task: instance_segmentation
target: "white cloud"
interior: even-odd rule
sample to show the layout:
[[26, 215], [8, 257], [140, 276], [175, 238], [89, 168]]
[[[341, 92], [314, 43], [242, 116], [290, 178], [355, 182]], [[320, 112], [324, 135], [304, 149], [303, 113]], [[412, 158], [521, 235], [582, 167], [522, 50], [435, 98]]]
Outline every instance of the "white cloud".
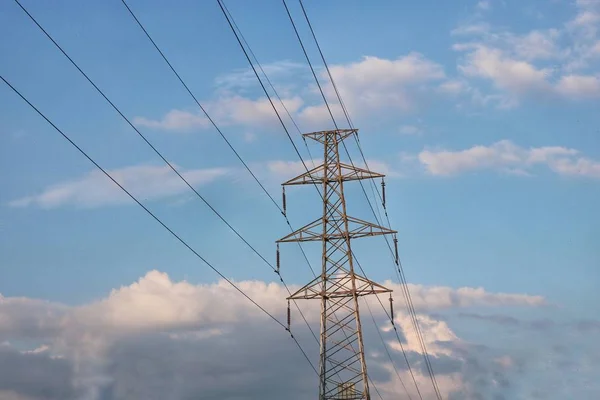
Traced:
[[568, 75], [561, 78], [556, 87], [557, 91], [567, 97], [576, 98], [596, 98], [600, 97], [600, 78], [593, 76], [572, 75]]
[[[420, 54], [414, 52], [395, 59], [387, 59], [373, 56], [363, 57], [361, 61], [345, 64], [331, 65], [330, 70], [347, 108], [353, 117], [370, 116], [376, 113], [383, 115], [390, 110], [408, 112], [417, 108], [420, 103], [420, 96], [431, 89], [429, 86], [445, 77], [443, 67]], [[217, 87], [212, 99], [202, 101], [203, 106], [219, 127], [236, 126], [244, 126], [256, 129], [280, 129], [279, 122], [267, 97], [252, 98], [248, 96], [246, 89], [254, 78], [248, 69], [217, 78]], [[293, 73], [305, 68], [293, 63], [282, 62], [272, 64], [266, 68], [267, 75], [284, 78], [283, 90], [278, 90], [287, 109], [302, 126], [304, 130], [322, 130], [333, 126], [329, 112], [310, 76]], [[210, 128], [209, 121], [198, 112], [175, 109], [160, 118], [136, 117], [133, 122], [154, 129], [177, 131], [189, 131]], [[338, 123], [344, 126], [345, 117], [326, 71], [318, 71], [331, 110]], [[284, 120], [289, 123], [286, 111], [274, 96], [273, 103]], [[291, 93], [302, 93], [306, 100], [296, 95]]]
[[[482, 94], [481, 88], [474, 88], [463, 92], [471, 96], [473, 103], [483, 105], [494, 103], [502, 107], [514, 107], [526, 96], [546, 97], [550, 95], [556, 98], [587, 99], [598, 97], [597, 82], [598, 66], [595, 62], [600, 22], [600, 7], [597, 2], [576, 2], [576, 14], [561, 25], [544, 29], [537, 29], [517, 34], [507, 29], [495, 29], [478, 16], [475, 21], [459, 26], [451, 33], [469, 41], [456, 43], [452, 46], [456, 51], [463, 52], [464, 56], [459, 63], [459, 71], [467, 78], [482, 78], [493, 83], [496, 93]], [[481, 99], [499, 99], [489, 102]]]
[[449, 80], [439, 85], [438, 90], [444, 94], [455, 95], [461, 94], [469, 89], [467, 85], [464, 81], [456, 80]]
[[[218, 127], [229, 126], [244, 126], [264, 129], [278, 127], [279, 122], [269, 100], [265, 97], [254, 99], [247, 98], [242, 96], [230, 94], [208, 102], [203, 105]], [[154, 120], [144, 117], [134, 117], [134, 123], [139, 125], [161, 130], [174, 131], [189, 131], [197, 129], [205, 129], [213, 126], [208, 119], [195, 113], [182, 110], [170, 110], [162, 119]], [[284, 105], [292, 115], [298, 111], [303, 104], [302, 98], [295, 97], [281, 99]], [[282, 118], [286, 118], [286, 111], [278, 100], [273, 99], [276, 108]]]
[[[56, 361], [73, 367], [63, 371], [73, 376], [60, 382], [72, 390], [97, 399], [103, 388], [110, 386], [114, 389], [112, 399], [123, 399], [118, 393], [137, 393], [144, 398], [150, 398], [145, 388], [150, 381], [158, 396], [170, 391], [172, 398], [188, 397], [199, 390], [228, 391], [235, 390], [246, 393], [254, 387], [252, 383], [272, 380], [272, 374], [288, 365], [294, 365], [294, 371], [284, 374], [303, 380], [302, 386], [316, 382], [286, 333], [224, 281], [210, 284], [193, 284], [185, 281], [175, 282], [162, 272], [150, 271], [135, 283], [113, 290], [109, 296], [86, 305], [69, 307], [32, 299], [0, 298], [0, 339], [15, 340], [38, 337], [45, 344], [31, 351], [20, 352], [22, 356]], [[426, 287], [421, 285], [409, 285], [415, 307], [418, 311], [475, 306], [542, 306], [546, 303], [542, 297], [517, 294], [496, 294], [473, 288]], [[466, 346], [444, 322], [419, 314], [420, 325], [431, 356], [461, 361]], [[236, 282], [247, 294], [280, 320], [285, 320], [285, 302], [288, 292], [280, 284], [255, 281]], [[401, 300], [401, 286], [385, 282], [396, 294], [396, 321], [413, 364], [415, 377], [425, 385], [427, 377], [418, 367], [421, 350]], [[465, 377], [456, 363], [452, 370], [439, 373], [440, 386], [446, 394], [463, 387]], [[313, 360], [317, 357], [318, 346], [303, 329], [295, 309], [292, 314], [293, 330]], [[319, 322], [319, 305], [317, 301], [300, 303], [309, 322], [316, 328]], [[182, 379], [171, 383], [170, 378], [150, 372], [165, 364]], [[375, 317], [384, 327], [385, 315], [374, 298], [369, 298]], [[213, 378], [215, 368], [228, 370], [227, 384], [223, 386]], [[398, 382], [373, 374], [374, 378], [382, 388], [392, 389]], [[371, 368], [392, 368], [387, 362], [370, 358]], [[393, 351], [399, 349], [392, 333], [383, 329]], [[255, 365], [254, 352], [267, 358], [272, 362]], [[446, 345], [450, 342], [463, 347], [462, 353], [454, 352]], [[14, 390], [22, 388], [9, 380], [3, 388]], [[34, 392], [37, 384], [34, 379], [28, 384], [27, 393]], [[367, 347], [375, 352], [379, 344], [368, 339]], [[303, 391], [286, 383], [286, 389], [299, 394]], [[299, 361], [279, 363], [282, 358]], [[187, 360], [196, 360], [192, 367]], [[289, 290], [296, 290], [298, 286], [292, 285]], [[296, 399], [293, 393], [285, 397]], [[194, 370], [191, 376], [185, 370]]]
[[203, 115], [186, 111], [174, 109], [168, 112], [164, 117], [159, 120], [153, 120], [143, 117], [135, 117], [132, 122], [136, 125], [157, 129], [173, 131], [190, 131], [196, 129], [204, 129], [211, 126], [210, 121]]
[[[372, 56], [364, 57], [361, 61], [343, 65], [331, 65], [330, 70], [342, 97], [351, 115], [358, 117], [392, 110], [406, 112], [413, 110], [419, 105], [418, 98], [420, 90], [427, 90], [429, 85], [445, 77], [443, 67], [420, 54], [414, 52], [394, 60], [381, 58]], [[331, 124], [330, 117], [325, 105], [320, 105], [307, 107], [301, 111], [299, 116], [301, 121], [312, 126], [322, 126]], [[343, 120], [343, 114], [340, 107], [334, 100], [336, 96], [332, 85], [328, 83], [324, 88], [334, 115], [338, 119]], [[327, 75], [323, 73], [323, 80], [327, 79]]]
[[522, 36], [509, 36], [509, 41], [514, 47], [514, 51], [516, 55], [526, 60], [548, 59], [561, 58], [564, 54], [562, 50], [560, 50], [556, 42], [560, 36], [560, 32], [556, 29], [549, 29], [545, 31], [534, 30]]
[[[275, 161], [270, 161], [266, 164], [268, 172], [273, 175], [279, 178], [286, 179], [290, 179], [305, 172], [307, 167], [310, 171], [313, 167], [311, 162], [306, 160], [304, 164], [300, 161], [295, 161], [273, 160]], [[322, 160], [318, 159], [313, 159], [315, 166], [322, 164]]]
[[586, 158], [579, 158], [577, 159], [561, 159], [553, 160], [550, 164], [550, 168], [561, 175], [586, 176], [600, 178], [600, 162], [591, 160]]
[[514, 96], [509, 105], [515, 105], [518, 98], [527, 95], [558, 95], [565, 98], [580, 100], [600, 97], [600, 78], [590, 75], [563, 75], [555, 81], [554, 76], [554, 70], [547, 68], [540, 69], [530, 62], [509, 57], [500, 50], [478, 44], [474, 50], [468, 53], [463, 64], [459, 66], [460, 71], [467, 77], [485, 78], [493, 82], [497, 88]]
[[586, 28], [591, 28], [599, 22], [600, 22], [600, 14], [594, 11], [587, 9], [582, 10], [570, 23], [575, 27]]
[[451, 31], [451, 34], [460, 36], [461, 35], [467, 36], [472, 35], [479, 35], [488, 33], [492, 27], [488, 23], [482, 22], [477, 22], [479, 23], [467, 24], [461, 25]]
[[549, 69], [538, 69], [533, 65], [525, 61], [516, 60], [506, 56], [499, 50], [482, 45], [478, 45], [475, 49], [467, 55], [465, 63], [458, 67], [466, 76], [486, 78], [494, 82], [498, 88], [507, 90], [514, 93], [521, 94], [532, 91], [542, 93], [549, 90], [548, 79], [553, 72]]
[[445, 75], [441, 66], [427, 59], [422, 55], [418, 53], [411, 53], [396, 60], [391, 60], [374, 57], [364, 57], [362, 61], [345, 65], [334, 65], [330, 68], [335, 80], [343, 87], [348, 89], [389, 90], [390, 86], [406, 85], [418, 83], [425, 83], [433, 80], [442, 79]]
[[[129, 197], [108, 178], [101, 171], [93, 170], [82, 178], [53, 185], [48, 187], [39, 194], [26, 197], [12, 201], [10, 205], [15, 207], [38, 206], [44, 208], [54, 208], [67, 205], [73, 205], [81, 207], [96, 207], [108, 205], [125, 204], [131, 201]], [[160, 166], [140, 165], [106, 171], [135, 196], [146, 199], [157, 199], [169, 197], [183, 193], [189, 189], [185, 183], [167, 166]], [[201, 169], [183, 170], [175, 166], [185, 179], [193, 186], [205, 185], [226, 174], [228, 170], [224, 168]]]
[[[220, 89], [230, 90], [240, 88], [245, 88], [259, 85], [253, 70], [250, 68], [243, 69], [220, 75], [215, 80], [216, 86]], [[283, 60], [266, 64], [261, 64], [262, 68], [269, 78], [270, 81], [274, 84], [281, 79], [289, 78], [292, 75], [296, 75], [307, 69], [305, 65], [286, 60]]]
[[[463, 287], [458, 289], [440, 286], [428, 286], [408, 284], [412, 299], [415, 308], [422, 311], [425, 310], [429, 311], [437, 309], [444, 309], [456, 307], [487, 306], [487, 307], [508, 306], [526, 306], [537, 307], [547, 305], [546, 300], [541, 296], [534, 296], [523, 294], [491, 293], [482, 288]], [[401, 286], [388, 282], [384, 283], [389, 287], [393, 289], [398, 297], [401, 292]]]
[[404, 125], [399, 128], [399, 132], [402, 134], [407, 135], [416, 135], [422, 133], [422, 131], [419, 127], [412, 125]]
[[465, 150], [455, 151], [441, 150], [437, 151], [425, 150], [418, 154], [418, 159], [430, 174], [443, 176], [454, 175], [469, 171], [484, 169], [489, 169], [518, 174], [528, 174], [530, 169], [536, 165], [545, 165], [552, 170], [561, 175], [577, 175], [595, 178], [600, 177], [600, 162], [578, 157], [578, 150], [561, 147], [543, 147], [524, 149], [507, 140], [503, 140], [488, 146], [478, 145]]
[[[219, 125], [242, 125], [257, 128], [268, 128], [279, 127], [279, 122], [271, 104], [265, 96], [258, 99], [250, 99], [240, 96], [233, 96], [231, 97], [225, 97], [211, 103], [206, 107], [211, 115], [217, 120]], [[299, 97], [283, 98], [282, 100], [285, 106], [293, 116], [303, 104], [303, 100]], [[286, 114], [285, 110], [281, 104], [273, 97], [273, 103], [279, 113], [284, 119]]]
[[491, 9], [491, 1], [489, 0], [482, 0], [478, 2], [476, 6], [478, 10], [487, 10]]
[[[166, 273], [153, 270], [134, 283], [113, 290], [108, 297], [87, 305], [73, 307], [27, 298], [10, 298], [0, 297], [0, 337], [36, 337], [40, 338], [56, 335], [62, 330], [84, 330], [107, 333], [137, 333], [144, 331], [186, 330], [265, 318], [263, 314], [225, 281], [209, 284], [195, 285], [185, 281], [173, 282]], [[453, 288], [437, 286], [428, 286], [408, 284], [414, 306], [418, 310], [435, 310], [475, 306], [528, 306], [537, 307], [546, 305], [544, 297], [519, 294], [491, 293], [481, 288]], [[257, 281], [241, 281], [236, 284], [266, 310], [279, 317], [283, 316], [283, 303], [289, 294], [280, 284]], [[401, 299], [402, 287], [387, 280], [384, 284], [396, 293], [398, 310], [403, 308]], [[315, 302], [313, 307], [308, 307], [307, 318], [318, 322], [319, 305]], [[371, 298], [373, 306], [378, 305], [375, 298]], [[294, 285], [290, 285], [290, 291], [298, 288]], [[384, 311], [374, 307], [379, 315]]]

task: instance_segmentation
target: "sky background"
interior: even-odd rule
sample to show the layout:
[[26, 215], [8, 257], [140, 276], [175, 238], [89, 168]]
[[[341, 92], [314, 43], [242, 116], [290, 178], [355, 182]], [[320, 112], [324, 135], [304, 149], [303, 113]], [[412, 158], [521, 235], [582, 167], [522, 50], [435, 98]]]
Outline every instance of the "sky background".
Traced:
[[[600, 211], [600, 2], [596, 0], [411, 2], [305, 1], [307, 12], [355, 126], [370, 168], [386, 174], [387, 210], [398, 235], [400, 254], [444, 398], [479, 399], [596, 398], [600, 389], [594, 379], [600, 372], [600, 346], [592, 340], [600, 332]], [[183, 398], [257, 398], [269, 384], [272, 398], [313, 399], [318, 382], [293, 342], [227, 286], [220, 278], [122, 193], [3, 83], [0, 89], [0, 354], [0, 369], [15, 365], [0, 380], [0, 400]], [[22, 0], [24, 6], [162, 154], [179, 169], [200, 194], [266, 258], [274, 264], [276, 239], [289, 233], [285, 220], [218, 134], [119, 1], [94, 2]], [[0, 3], [0, 74], [214, 266], [247, 289], [265, 307], [284, 320], [286, 294], [271, 270], [196, 197], [108, 104], [14, 2]], [[303, 172], [303, 167], [215, 1], [130, 1], [132, 9], [221, 130], [278, 203], [281, 183]], [[281, 1], [225, 2], [302, 133], [333, 127]], [[369, 278], [396, 287], [397, 321], [426, 399], [433, 398], [386, 244], [382, 238], [366, 238], [353, 246]], [[369, 367], [384, 399], [405, 395], [399, 378], [411, 384], [402, 353], [378, 303], [372, 303], [375, 319], [400, 373], [396, 375], [368, 314], [364, 315]], [[287, 190], [288, 216], [295, 228], [319, 217], [321, 200], [309, 186]], [[297, 1], [288, 3], [339, 125], [347, 127]], [[291, 287], [303, 286], [312, 276], [297, 246], [282, 246], [282, 276]], [[346, 185], [350, 215], [375, 221], [359, 184]], [[283, 119], [308, 166], [322, 158], [318, 144], [308, 143], [310, 155], [288, 116]], [[318, 347], [296, 315], [298, 338], [314, 361]], [[319, 268], [320, 245], [304, 246], [314, 268]], [[355, 141], [347, 141], [353, 162], [362, 160]], [[312, 325], [318, 326], [317, 310], [303, 303]], [[379, 202], [365, 185], [373, 206]]]

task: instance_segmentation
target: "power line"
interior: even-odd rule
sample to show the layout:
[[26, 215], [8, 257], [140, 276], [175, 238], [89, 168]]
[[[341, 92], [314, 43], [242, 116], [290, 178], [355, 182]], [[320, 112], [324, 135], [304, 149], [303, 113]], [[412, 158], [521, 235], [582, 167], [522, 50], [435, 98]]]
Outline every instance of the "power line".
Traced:
[[285, 324], [280, 321], [254, 300], [201, 255], [176, 233], [170, 228], [122, 185], [108, 172], [101, 166], [57, 126], [6, 79], [0, 75], [0, 79], [49, 124], [65, 139], [118, 187], [149, 215], [198, 258], [247, 299], [271, 319], [288, 332], [311, 366], [313, 370], [317, 373], [316, 369], [299, 343]]
[[[401, 340], [394, 320], [392, 315], [388, 313], [380, 298], [378, 294], [375, 295], [384, 312], [390, 322], [394, 331], [406, 364], [418, 395], [421, 400], [423, 400], [422, 396], [415, 377], [412, 368]], [[354, 256], [355, 261], [364, 275], [364, 270], [355, 255]], [[377, 330], [379, 335], [389, 356], [389, 351], [378, 329]], [[410, 395], [402, 379], [398, 376], [402, 384], [402, 385], [410, 399]], [[365, 301], [373, 319], [374, 324], [375, 321], [367, 302]], [[390, 355], [390, 360], [393, 362]], [[399, 373], [396, 371], [397, 375]]]
[[[282, 100], [273, 84], [254, 53], [250, 45], [243, 35], [243, 33], [235, 21], [235, 19], [223, 1], [223, 7], [231, 20], [232, 24], [238, 32], [240, 37], [247, 48], [249, 53], [256, 64], [280, 103], [286, 112], [299, 134], [303, 133]], [[314, 276], [317, 277], [306, 255], [300, 242], [297, 243], [302, 253]], [[370, 385], [373, 387], [379, 398], [383, 400], [383, 398], [380, 392], [369, 376]], [[309, 148], [304, 140], [305, 145], [313, 166], [315, 165]], [[363, 274], [365, 274], [364, 270], [360, 267]], [[383, 343], [387, 351], [387, 346]], [[410, 399], [410, 394], [407, 393]], [[315, 339], [318, 341], [315, 335]], [[401, 381], [400, 375], [399, 377]]]
[[[339, 102], [348, 123], [351, 129], [354, 129], [353, 123], [350, 117], [349, 113], [331, 73], [329, 66], [325, 58], [307, 13], [302, 0], [299, 0], [300, 5], [304, 16], [320, 55]], [[369, 167], [360, 143], [358, 135], [355, 135], [354, 137], [363, 161], [367, 169], [369, 169]], [[371, 189], [374, 196], [373, 187], [383, 205], [383, 198], [373, 182], [371, 180]], [[391, 226], [386, 208], [384, 206], [384, 210], [387, 220], [389, 226]], [[377, 211], [379, 212], [379, 207], [377, 207]]]
[[283, 214], [283, 211], [278, 204], [266, 189], [239, 154], [211, 117], [204, 108], [173, 66], [142, 24], [125, 1], [126, 0], [121, 0], [125, 7], [126, 7], [130, 14], [156, 49], [180, 82], [216, 130], [222, 138], [227, 144], [264, 192]]
[[[240, 36], [248, 48], [249, 51], [281, 104], [287, 113], [297, 130], [301, 133], [299, 128], [270, 80], [268, 76], [258, 61], [252, 50], [232, 16], [229, 12], [224, 3], [222, 4], [231, 19], [231, 23], [238, 29]], [[149, 39], [165, 61], [176, 75], [179, 80], [184, 86], [188, 92], [194, 99], [198, 103], [196, 97], [192, 94], [190, 90], [171, 64], [144, 27], [141, 22], [127, 5], [124, 0], [122, 1], [131, 15]], [[318, 339], [309, 323], [307, 321], [296, 301], [294, 303], [304, 321], [312, 335], [314, 339], [318, 342]], [[313, 275], [316, 275], [305, 252], [300, 243], [298, 243], [299, 247], [306, 262]], [[281, 212], [285, 219], [287, 224], [293, 232], [294, 230], [284, 211], [274, 202], [274, 203]], [[292, 294], [277, 270], [277, 272], [282, 283], [290, 295]], [[312, 156], [308, 147], [305, 142], [306, 147], [309, 155], [312, 161]], [[206, 114], [206, 112], [204, 108], [198, 104], [201, 108]], [[236, 150], [227, 142], [234, 152]], [[227, 141], [223, 134], [222, 137]], [[243, 164], [249, 169], [245, 163]], [[271, 199], [273, 198], [267, 193]], [[235, 153], [240, 158], [237, 152]], [[221, 133], [220, 129], [218, 133]], [[219, 128], [215, 126], [215, 128]], [[271, 268], [273, 268], [271, 264]]]
[[[318, 88], [336, 130], [339, 129], [331, 108], [319, 81], [314, 68], [297, 28], [293, 18], [288, 8], [286, 0], [282, 0], [284, 6], [289, 19], [302, 50]], [[363, 184], [361, 180], [358, 181], [366, 198], [369, 206], [378, 223], [381, 224], [369, 199]], [[346, 145], [345, 142], [342, 142], [343, 147], [353, 168], [356, 168]], [[368, 164], [364, 166], [368, 168]], [[348, 121], [350, 122], [349, 116]]]
[[[229, 16], [233, 25], [238, 32], [243, 42], [247, 48], [252, 58], [262, 73], [271, 89], [272, 89], [279, 102], [283, 108], [299, 134], [302, 135], [302, 132], [285, 104], [271, 81], [258, 60], [250, 45], [245, 38], [241, 30], [235, 21], [233, 16], [223, 1], [223, 6], [226, 12]], [[315, 163], [309, 148], [303, 136], [303, 141], [308, 154], [312, 164], [315, 168]]]
[[[265, 94], [269, 100], [277, 116], [289, 139], [296, 151], [303, 164], [304, 168], [308, 171], [305, 163], [298, 151], [293, 141], [290, 136], [288, 131], [276, 108], [271, 100], [269, 95], [252, 62], [240, 39], [240, 35], [243, 38], [241, 31], [240, 30], [239, 37], [236, 31], [236, 27], [239, 31], [239, 29], [233, 18], [229, 13], [224, 4], [219, 0], [218, 0], [219, 6], [220, 4], [221, 9], [229, 24], [231, 29], [236, 37], [236, 38], [246, 57]], [[275, 89], [262, 68], [256, 59], [251, 49], [247, 43], [245, 39], [243, 39], [248, 46], [250, 51], [257, 62], [261, 70], [267, 79], [273, 90], [276, 92]], [[294, 121], [286, 107], [286, 112], [288, 112], [288, 115], [298, 130], [299, 130], [298, 126]], [[406, 356], [404, 349], [402, 349], [409, 369], [410, 369], [410, 365]], [[311, 69], [316, 80], [318, 85], [318, 81], [311, 64]], [[319, 88], [326, 102], [327, 102], [323, 93], [319, 84]], [[303, 254], [307, 262], [309, 263], [305, 253], [303, 251]], [[414, 381], [414, 376], [411, 369], [411, 374]], [[333, 119], [331, 111], [328, 105], [328, 108]], [[417, 386], [417, 390], [420, 397], [420, 392]], [[278, 95], [277, 95], [281, 103], [284, 104], [281, 100]], [[366, 196], [366, 193], [363, 186], [363, 191]], [[396, 330], [396, 334], [399, 340], [398, 334]], [[349, 158], [350, 156], [346, 148]], [[308, 60], [308, 57], [305, 51], [306, 56]], [[369, 201], [372, 211], [373, 210], [371, 205]], [[403, 343], [400, 343], [401, 348]], [[321, 192], [316, 188], [319, 193]], [[392, 319], [392, 324], [394, 324], [393, 321]], [[378, 390], [375, 388], [376, 392]], [[285, 0], [284, 3], [285, 6]], [[287, 4], [286, 7], [287, 10]], [[289, 10], [288, 13], [289, 16]], [[292, 22], [293, 25], [293, 19]], [[309, 62], [310, 65], [310, 59]], [[335, 125], [335, 119], [334, 122]], [[368, 201], [368, 195], [367, 198]], [[416, 380], [415, 383], [416, 386]]]
[[[384, 347], [386, 353], [399, 380], [401, 384], [408, 396], [409, 400], [412, 400], [412, 398], [406, 387], [394, 362], [391, 355], [389, 350], [377, 325], [375, 318], [371, 309], [367, 301], [365, 302], [373, 323], [374, 324], [379, 337]], [[380, 298], [377, 296], [378, 300]]]
[[[171, 63], [133, 11], [124, 0], [122, 0], [123, 5], [125, 6], [129, 13], [164, 60], [176, 77], [213, 125], [220, 135], [261, 188], [284, 217], [288, 226], [292, 231], [294, 230], [284, 211], [269, 193], [239, 154], [201, 104]], [[290, 294], [292, 294], [278, 270], [259, 253], [255, 251], [263, 261], [277, 273], [281, 282]], [[318, 341], [316, 335], [310, 326], [297, 303], [294, 300], [294, 304], [298, 310], [302, 318], [309, 329], [313, 337]], [[315, 273], [302, 247], [300, 246], [301, 251], [308, 264], [309, 269], [315, 274]], [[287, 109], [278, 94], [277, 95], [286, 111]], [[269, 82], [276, 94], [275, 87]]]
[[[20, 3], [18, 0], [14, 0], [29, 17], [63, 54], [77, 69], [86, 79], [118, 113], [153, 150], [177, 175], [204, 203], [214, 213], [258, 256], [265, 263], [274, 271], [278, 274], [281, 282], [289, 294], [292, 293], [281, 275], [271, 263], [259, 252], [204, 198], [182, 175], [156, 148], [132, 123], [120, 110], [89, 77], [54, 39]], [[294, 302], [302, 318], [315, 338], [317, 337], [296, 302]], [[273, 203], [277, 206], [277, 203]]]
[[[411, 297], [406, 284], [406, 281], [402, 267], [397, 256], [395, 257], [388, 240], [384, 234], [384, 238], [396, 262], [407, 304], [423, 353], [428, 372], [430, 376], [437, 398], [441, 400], [441, 396], [426, 348], [422, 333], [418, 324]], [[305, 9], [301, 0], [299, 0], [302, 10], [320, 54], [341, 106], [349, 124], [352, 129], [352, 123], [346, 108], [332, 76], [309, 19]], [[337, 130], [337, 124], [334, 117], [325, 95], [318, 80], [311, 62], [288, 8], [285, 0], [283, 1], [286, 10], [304, 54], [310, 67], [320, 92], [335, 126]], [[380, 223], [369, 198], [361, 182], [359, 181], [364, 194], [376, 220]], [[355, 136], [356, 141], [365, 165], [368, 170], [368, 165], [365, 157], [357, 137]], [[344, 147], [353, 166], [354, 166], [347, 148], [344, 143]], [[389, 218], [387, 212], [384, 207], [386, 217], [389, 225]], [[372, 182], [372, 191], [374, 185]], [[380, 192], [375, 188], [378, 194]]]
[[[240, 36], [248, 48], [249, 51], [252, 55], [266, 79], [278, 98], [297, 130], [301, 133], [300, 129], [285, 106], [265, 72], [256, 58], [249, 45], [243, 36], [241, 31], [235, 22], [225, 5], [221, 0], [217, 0], [222, 11], [228, 22], [231, 29], [235, 36], [251, 67], [262, 88], [288, 137], [307, 172], [309, 171], [304, 161], [298, 151], [285, 125], [272, 101], [249, 56], [240, 39]], [[369, 381], [380, 398], [382, 397], [379, 391], [369, 377]], [[309, 261], [301, 247], [300, 247], [307, 262], [311, 266]], [[322, 199], [323, 197], [316, 185], [314, 186]], [[310, 151], [307, 145], [307, 149], [311, 158]], [[236, 28], [240, 33], [236, 32]]]
[[224, 6], [221, 0], [217, 0], [218, 3], [231, 29], [235, 36], [237, 41], [241, 48], [254, 73], [258, 80], [268, 100], [285, 132], [295, 151], [306, 171], [308, 171], [308, 168], [302, 156], [299, 151], [279, 113], [272, 100], [265, 86], [260, 78], [256, 69], [253, 64], [249, 55], [242, 43], [240, 37], [234, 27], [229, 16], [225, 10]]

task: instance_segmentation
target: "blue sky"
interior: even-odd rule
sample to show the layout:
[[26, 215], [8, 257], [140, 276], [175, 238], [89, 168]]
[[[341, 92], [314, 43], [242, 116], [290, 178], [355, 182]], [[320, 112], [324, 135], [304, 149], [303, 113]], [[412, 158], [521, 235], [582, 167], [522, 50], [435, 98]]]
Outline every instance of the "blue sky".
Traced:
[[[552, 318], [556, 341], [563, 341], [583, 321], [599, 321], [600, 237], [600, 3], [595, 0], [418, 2], [413, 5], [383, 0], [368, 3], [357, 1], [305, 2], [311, 21], [349, 109], [371, 168], [387, 173], [387, 205], [393, 229], [398, 230], [399, 246], [408, 281], [421, 287], [482, 288], [487, 292], [542, 296], [551, 307], [501, 307], [480, 319], [480, 310], [430, 311], [462, 339], [517, 352], [519, 347], [494, 329], [494, 315], [511, 315], [521, 322], [509, 326], [535, 342], [530, 321]], [[0, 292], [7, 299], [19, 297], [72, 306], [102, 302], [113, 289], [127, 287], [154, 269], [168, 274], [170, 281], [203, 286], [215, 283], [219, 278], [116, 189], [5, 85], [0, 90]], [[179, 167], [204, 197], [263, 254], [274, 260], [274, 240], [288, 233], [284, 220], [198, 109], [120, 2], [82, 3], [66, 0], [49, 3], [23, 1], [25, 6], [101, 89], [168, 159]], [[52, 120], [223, 273], [237, 281], [273, 281], [274, 275], [224, 224], [186, 188], [13, 2], [0, 4], [0, 73]], [[131, 7], [220, 128], [278, 202], [280, 198], [280, 183], [302, 172], [298, 159], [251, 71], [216, 2], [131, 2]], [[303, 132], [332, 128], [281, 2], [228, 1], [228, 7]], [[396, 279], [386, 245], [375, 237], [355, 246], [370, 279], [382, 281]], [[298, 228], [320, 215], [319, 200], [310, 187], [287, 191], [290, 221]], [[286, 282], [301, 285], [311, 278], [298, 249], [286, 245], [281, 255]], [[331, 104], [336, 101], [296, 1], [289, 3]], [[360, 187], [349, 184], [347, 197], [352, 216], [374, 220]], [[506, 398], [526, 398], [536, 379], [512, 387]], [[600, 371], [600, 350], [582, 335], [583, 351], [597, 355], [590, 374]], [[284, 119], [303, 156], [309, 161], [307, 151], [288, 118]], [[319, 261], [318, 246], [306, 247], [315, 267]], [[355, 142], [347, 143], [354, 161], [360, 158]], [[321, 150], [312, 144], [311, 152], [317, 160]]]

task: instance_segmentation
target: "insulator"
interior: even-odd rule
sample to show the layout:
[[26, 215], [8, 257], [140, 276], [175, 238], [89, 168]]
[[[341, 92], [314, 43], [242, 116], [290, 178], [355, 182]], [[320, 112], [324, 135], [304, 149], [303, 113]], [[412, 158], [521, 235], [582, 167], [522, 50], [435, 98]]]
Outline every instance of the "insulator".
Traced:
[[277, 243], [276, 258], [276, 273], [279, 274], [280, 272], [280, 254], [279, 243]]
[[288, 299], [287, 312], [287, 326], [288, 332], [291, 328], [291, 313], [290, 302]]
[[385, 182], [383, 178], [382, 179], [381, 183], [382, 191], [382, 205], [385, 210], [386, 207], [386, 201]]
[[394, 237], [395, 255], [395, 262], [398, 266], [399, 262], [398, 247], [398, 241], [397, 237]]
[[390, 306], [390, 318], [393, 325], [394, 323], [394, 317], [393, 300], [391, 293], [389, 298]]
[[285, 217], [286, 215], [286, 201], [285, 186], [282, 186], [282, 195], [283, 213]]

